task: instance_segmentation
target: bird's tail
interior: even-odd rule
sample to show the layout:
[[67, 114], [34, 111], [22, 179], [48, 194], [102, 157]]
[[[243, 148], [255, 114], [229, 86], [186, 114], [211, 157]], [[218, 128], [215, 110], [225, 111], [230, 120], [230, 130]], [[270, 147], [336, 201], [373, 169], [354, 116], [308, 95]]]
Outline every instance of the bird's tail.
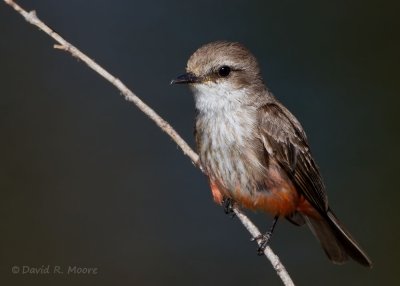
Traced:
[[340, 222], [332, 211], [329, 209], [326, 215], [317, 217], [305, 216], [308, 225], [313, 233], [321, 243], [322, 247], [330, 260], [334, 263], [341, 264], [348, 260], [349, 256], [363, 266], [372, 267], [372, 263], [366, 254], [355, 240]]

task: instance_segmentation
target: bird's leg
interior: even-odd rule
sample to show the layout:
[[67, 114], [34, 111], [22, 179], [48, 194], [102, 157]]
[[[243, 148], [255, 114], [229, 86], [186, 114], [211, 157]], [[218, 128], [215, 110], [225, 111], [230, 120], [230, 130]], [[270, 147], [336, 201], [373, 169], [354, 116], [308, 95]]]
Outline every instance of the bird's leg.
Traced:
[[267, 232], [251, 239], [253, 241], [257, 241], [259, 242], [258, 255], [263, 255], [265, 249], [269, 243], [270, 240], [275, 227], [279, 217], [280, 216], [276, 215], [271, 226]]
[[231, 218], [235, 217], [235, 214], [233, 209], [234, 201], [230, 198], [224, 198], [222, 203], [223, 205], [224, 211], [226, 214], [231, 215]]

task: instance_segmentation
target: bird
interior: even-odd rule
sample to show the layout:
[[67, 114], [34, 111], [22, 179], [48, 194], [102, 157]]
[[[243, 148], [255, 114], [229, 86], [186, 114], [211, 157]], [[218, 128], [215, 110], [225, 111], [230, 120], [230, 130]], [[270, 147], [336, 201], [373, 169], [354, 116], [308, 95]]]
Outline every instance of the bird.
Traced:
[[307, 225], [320, 243], [330, 261], [336, 264], [342, 264], [350, 258], [366, 267], [373, 267], [370, 258], [337, 217], [328, 203], [326, 188], [318, 167], [312, 155], [305, 132], [299, 121], [267, 88], [262, 77], [257, 59], [245, 46], [237, 42], [217, 41], [203, 45], [194, 52], [188, 60], [185, 73], [172, 80], [170, 84], [185, 84], [189, 86], [194, 96], [196, 113], [195, 126], [195, 138], [197, 151], [199, 155], [199, 163], [208, 178], [214, 201], [232, 212], [232, 206], [270, 214], [275, 218], [266, 234], [253, 238], [261, 243], [257, 253], [262, 254], [270, 239], [278, 219], [282, 217], [298, 226]]

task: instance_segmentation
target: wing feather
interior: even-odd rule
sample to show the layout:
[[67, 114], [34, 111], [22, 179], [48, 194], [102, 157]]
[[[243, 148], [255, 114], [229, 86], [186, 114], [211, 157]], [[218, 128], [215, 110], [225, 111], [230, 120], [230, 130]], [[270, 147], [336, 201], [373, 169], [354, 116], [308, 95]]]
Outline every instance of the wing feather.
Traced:
[[[314, 207], [322, 213], [326, 213], [328, 206], [327, 197], [325, 193], [325, 187], [318, 168], [313, 159], [308, 145], [306, 136], [299, 122], [285, 107], [278, 103], [269, 103], [260, 108], [259, 115], [259, 125], [262, 142], [263, 141], [267, 156], [273, 156], [287, 173], [297, 188]], [[265, 161], [268, 162], [268, 157]]]

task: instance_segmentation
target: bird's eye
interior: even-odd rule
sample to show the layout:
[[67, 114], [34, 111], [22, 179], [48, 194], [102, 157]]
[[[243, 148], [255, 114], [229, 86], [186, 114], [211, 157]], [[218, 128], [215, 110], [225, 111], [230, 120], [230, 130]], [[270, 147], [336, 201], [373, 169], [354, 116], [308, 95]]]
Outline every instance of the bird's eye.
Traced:
[[230, 73], [231, 72], [231, 68], [228, 66], [223, 66], [219, 68], [218, 72], [219, 76], [223, 77], [227, 77]]

